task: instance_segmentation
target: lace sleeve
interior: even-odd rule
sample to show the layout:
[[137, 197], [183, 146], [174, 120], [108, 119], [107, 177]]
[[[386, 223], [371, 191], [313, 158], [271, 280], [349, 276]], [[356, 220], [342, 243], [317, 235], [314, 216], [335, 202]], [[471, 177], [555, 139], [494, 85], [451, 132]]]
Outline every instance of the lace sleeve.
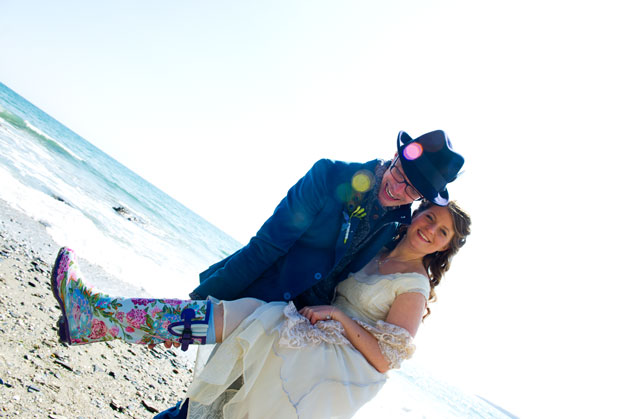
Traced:
[[300, 314], [298, 312], [292, 301], [284, 308], [284, 313], [285, 319], [280, 329], [280, 334], [279, 345], [294, 349], [298, 349], [322, 343], [327, 343], [341, 345], [350, 345], [350, 342], [345, 338], [343, 327], [339, 322], [334, 320], [326, 321], [319, 321], [315, 325], [311, 325], [310, 321]]
[[[284, 309], [285, 320], [280, 328], [279, 345], [287, 348], [298, 349], [323, 343], [342, 345], [352, 345], [344, 335], [343, 326], [337, 321], [321, 321], [313, 325], [304, 317], [298, 313], [293, 303], [289, 303]], [[415, 351], [412, 335], [405, 329], [396, 325], [379, 320], [374, 326], [358, 319], [352, 318], [356, 322], [376, 338], [381, 351], [388, 360], [390, 369], [399, 368], [402, 361], [410, 359]]]
[[355, 321], [374, 336], [377, 340], [381, 351], [388, 360], [390, 369], [399, 369], [402, 361], [411, 358], [416, 348], [414, 344], [412, 335], [405, 329], [396, 325], [379, 320], [375, 327], [360, 320], [355, 319]]

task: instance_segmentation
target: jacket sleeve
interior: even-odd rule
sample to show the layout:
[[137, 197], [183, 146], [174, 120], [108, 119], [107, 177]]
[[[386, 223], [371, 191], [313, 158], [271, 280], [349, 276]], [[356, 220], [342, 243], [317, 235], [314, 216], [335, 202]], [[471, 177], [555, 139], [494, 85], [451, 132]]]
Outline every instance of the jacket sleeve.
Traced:
[[220, 299], [234, 299], [276, 261], [288, 252], [293, 244], [298, 240], [309, 227], [322, 208], [330, 194], [330, 184], [329, 177], [334, 164], [331, 160], [323, 159], [317, 162], [288, 192], [286, 197], [279, 203], [274, 212], [248, 244], [232, 255], [211, 267], [212, 273], [200, 275], [201, 284], [192, 292], [198, 296], [205, 298], [210, 295]]

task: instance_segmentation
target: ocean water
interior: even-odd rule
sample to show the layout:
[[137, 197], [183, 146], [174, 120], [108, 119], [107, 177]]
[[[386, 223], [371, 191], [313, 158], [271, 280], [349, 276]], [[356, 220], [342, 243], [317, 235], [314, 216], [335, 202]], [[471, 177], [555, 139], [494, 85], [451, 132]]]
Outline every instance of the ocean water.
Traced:
[[[45, 225], [55, 242], [71, 247], [82, 257], [104, 268], [107, 272], [144, 290], [150, 295], [186, 297], [198, 281], [198, 273], [211, 263], [224, 257], [241, 246], [238, 242], [176, 201], [4, 86], [0, 86], [0, 197]], [[106, 284], [94, 284], [110, 292]]]
[[[185, 298], [198, 282], [198, 273], [214, 262], [230, 254], [242, 245], [238, 242], [113, 159], [4, 85], [0, 82], [0, 199], [44, 225], [57, 244], [71, 247], [83, 258], [127, 284], [130, 288], [118, 287], [112, 283], [91, 281], [99, 288], [114, 295], [123, 294], [131, 288], [148, 296]], [[410, 361], [399, 371], [390, 372], [391, 378], [378, 396], [359, 411], [358, 418], [444, 418], [467, 417], [500, 418], [513, 417], [480, 398], [466, 393], [434, 378], [415, 366]]]

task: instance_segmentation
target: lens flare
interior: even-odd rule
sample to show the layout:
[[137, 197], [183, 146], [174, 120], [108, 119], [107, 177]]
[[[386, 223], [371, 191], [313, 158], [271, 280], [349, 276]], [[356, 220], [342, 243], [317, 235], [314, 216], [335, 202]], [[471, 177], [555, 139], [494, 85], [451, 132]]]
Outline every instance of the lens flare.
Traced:
[[352, 188], [350, 184], [351, 183], [343, 183], [339, 185], [338, 185], [335, 191], [335, 194], [337, 198], [340, 202], [347, 202], [350, 198], [352, 195]]
[[413, 143], [406, 146], [403, 151], [403, 156], [408, 160], [414, 160], [418, 158], [422, 155], [423, 151], [423, 149], [421, 145], [417, 143]]
[[365, 192], [371, 189], [372, 185], [372, 178], [367, 174], [361, 171], [353, 176], [352, 181], [352, 185], [353, 189], [361, 193]]

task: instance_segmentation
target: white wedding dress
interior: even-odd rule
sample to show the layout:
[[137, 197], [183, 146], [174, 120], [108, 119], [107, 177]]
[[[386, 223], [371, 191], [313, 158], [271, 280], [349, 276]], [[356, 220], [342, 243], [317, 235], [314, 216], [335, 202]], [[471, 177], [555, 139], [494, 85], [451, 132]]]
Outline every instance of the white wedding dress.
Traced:
[[[219, 418], [232, 419], [249, 418], [349, 418], [364, 404], [376, 395], [388, 376], [377, 371], [343, 336], [341, 324], [335, 321], [320, 321], [313, 326], [296, 311], [292, 303], [272, 302], [263, 305], [243, 321], [213, 353], [207, 363], [196, 375], [188, 391], [190, 402], [188, 417], [196, 419]], [[403, 328], [384, 322], [396, 295], [409, 292], [420, 292], [428, 299], [430, 286], [427, 277], [416, 273], [377, 274], [369, 275], [362, 270], [339, 283], [333, 304], [358, 322], [378, 339], [380, 348], [388, 359], [392, 368], [398, 368], [401, 361], [410, 357], [415, 349], [412, 336]], [[238, 390], [225, 390], [242, 375], [242, 383]]]

